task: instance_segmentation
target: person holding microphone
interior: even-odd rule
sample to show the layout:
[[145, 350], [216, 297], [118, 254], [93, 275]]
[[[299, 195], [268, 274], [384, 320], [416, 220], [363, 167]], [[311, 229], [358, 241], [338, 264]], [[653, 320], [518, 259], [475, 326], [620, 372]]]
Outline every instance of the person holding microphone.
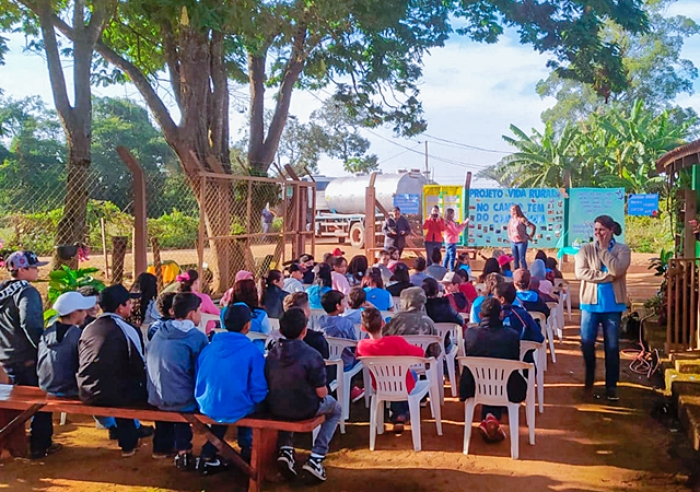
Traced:
[[592, 393], [595, 380], [595, 369], [596, 363], [595, 344], [599, 326], [602, 325], [606, 371], [606, 398], [610, 401], [619, 401], [617, 386], [620, 372], [619, 333], [622, 313], [626, 308], [627, 299], [626, 276], [630, 264], [631, 254], [629, 246], [614, 241], [614, 237], [622, 233], [622, 227], [609, 216], [601, 215], [594, 220], [594, 242], [583, 244], [575, 258], [575, 275], [581, 282], [580, 297], [581, 319], [581, 344], [585, 365], [585, 390], [587, 394]]
[[427, 266], [431, 266], [433, 262], [433, 250], [442, 248], [443, 234], [445, 230], [445, 220], [440, 217], [440, 210], [438, 206], [432, 207], [430, 216], [424, 221], [423, 228], [425, 232], [425, 248], [427, 256]]

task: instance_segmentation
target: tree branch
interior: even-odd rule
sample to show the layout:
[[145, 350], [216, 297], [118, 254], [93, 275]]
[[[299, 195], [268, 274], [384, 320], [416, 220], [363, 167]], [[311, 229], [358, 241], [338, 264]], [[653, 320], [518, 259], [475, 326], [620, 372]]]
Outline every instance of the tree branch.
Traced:
[[223, 34], [219, 31], [213, 31], [210, 46], [210, 67], [212, 88], [209, 100], [209, 106], [210, 122], [209, 122], [211, 145], [215, 153], [220, 155], [224, 153], [224, 120], [227, 119], [228, 105], [224, 105], [228, 93], [227, 76], [224, 65]]

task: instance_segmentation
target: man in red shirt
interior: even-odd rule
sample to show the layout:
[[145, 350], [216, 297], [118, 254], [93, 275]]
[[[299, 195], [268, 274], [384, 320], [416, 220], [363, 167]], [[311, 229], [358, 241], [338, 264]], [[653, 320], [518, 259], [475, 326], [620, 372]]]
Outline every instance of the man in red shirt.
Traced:
[[[409, 344], [402, 336], [382, 336], [382, 329], [384, 325], [384, 321], [379, 310], [373, 307], [368, 307], [363, 311], [361, 316], [362, 330], [368, 333], [369, 338], [360, 340], [356, 349], [356, 356], [407, 356], [424, 357], [425, 353], [422, 348]], [[402, 401], [390, 403], [391, 415], [390, 419], [393, 424], [393, 431], [398, 434], [404, 430], [404, 423], [408, 421], [409, 415], [408, 401]], [[409, 373], [406, 378], [406, 384], [409, 394], [415, 386], [415, 374]]]

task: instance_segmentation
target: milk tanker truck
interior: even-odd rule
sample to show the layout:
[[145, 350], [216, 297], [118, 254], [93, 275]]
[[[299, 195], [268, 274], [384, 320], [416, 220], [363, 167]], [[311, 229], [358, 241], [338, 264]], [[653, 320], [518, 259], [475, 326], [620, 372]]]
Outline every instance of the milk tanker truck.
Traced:
[[[370, 175], [359, 175], [351, 177], [333, 178], [318, 176], [313, 178], [316, 184], [315, 237], [336, 237], [341, 244], [348, 240], [353, 247], [360, 248], [364, 247], [365, 237], [365, 201], [366, 189], [369, 185]], [[422, 191], [424, 185], [429, 184], [429, 180], [418, 170], [411, 170], [388, 174], [377, 173], [374, 184], [376, 197], [385, 209], [390, 210], [394, 207], [394, 196], [399, 195], [420, 195], [422, 204]], [[383, 220], [383, 216], [377, 215], [375, 220]]]

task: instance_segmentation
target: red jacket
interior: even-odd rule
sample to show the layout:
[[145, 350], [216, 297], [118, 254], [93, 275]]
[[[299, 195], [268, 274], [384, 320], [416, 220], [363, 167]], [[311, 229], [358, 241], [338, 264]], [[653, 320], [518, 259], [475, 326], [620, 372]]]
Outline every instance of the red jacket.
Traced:
[[434, 219], [430, 218], [425, 221], [423, 225], [423, 229], [426, 230], [425, 237], [425, 242], [443, 242], [443, 233], [445, 230], [445, 222], [443, 218]]

